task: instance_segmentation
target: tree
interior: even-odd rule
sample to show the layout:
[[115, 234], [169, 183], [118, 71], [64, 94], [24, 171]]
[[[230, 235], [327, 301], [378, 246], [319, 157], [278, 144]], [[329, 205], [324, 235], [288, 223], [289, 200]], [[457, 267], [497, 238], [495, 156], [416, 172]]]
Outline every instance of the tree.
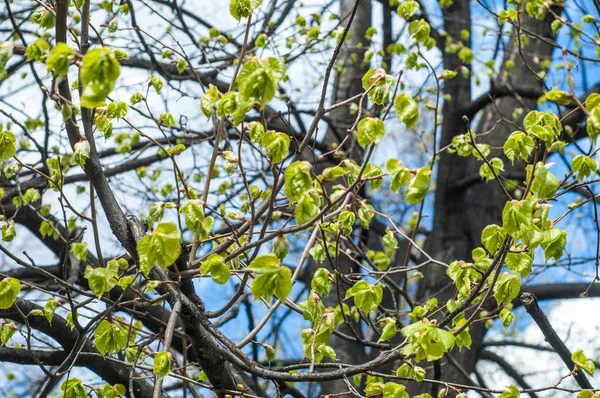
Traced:
[[[376, 396], [393, 397], [466, 396], [467, 391], [506, 398], [557, 390], [592, 398], [595, 365], [590, 353], [561, 339], [537, 301], [597, 296], [600, 232], [597, 210], [595, 143], [600, 127], [600, 90], [592, 78], [599, 56], [599, 2], [512, 0], [502, 8], [483, 0], [397, 1], [345, 0], [302, 4], [293, 0], [233, 0], [224, 4], [164, 0], [130, 1], [51, 0], [13, 3], [5, 0], [0, 25], [5, 40], [0, 46], [0, 190], [3, 267], [0, 282], [0, 360], [15, 394], [116, 397], [198, 396], [212, 392], [219, 396]], [[539, 384], [494, 345], [556, 352], [555, 365], [563, 368], [565, 383]], [[521, 332], [518, 318], [535, 322], [549, 346], [508, 339], [487, 341], [488, 330]], [[481, 360], [496, 363], [515, 384], [500, 385], [477, 370]], [[541, 284], [538, 276], [551, 268], [558, 282]], [[581, 231], [592, 231], [584, 245], [572, 244]], [[574, 284], [562, 282], [571, 269], [581, 275]], [[16, 363], [34, 371], [20, 374], [7, 363]]]

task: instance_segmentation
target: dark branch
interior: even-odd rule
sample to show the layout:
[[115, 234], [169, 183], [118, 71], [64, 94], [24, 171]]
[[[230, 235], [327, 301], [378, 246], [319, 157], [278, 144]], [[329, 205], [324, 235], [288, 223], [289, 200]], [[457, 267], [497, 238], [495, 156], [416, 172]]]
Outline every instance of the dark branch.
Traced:
[[[575, 365], [571, 358], [571, 353], [565, 344], [558, 335], [550, 323], [547, 317], [538, 305], [536, 298], [533, 294], [525, 292], [521, 294], [520, 299], [527, 311], [536, 323], [544, 335], [547, 342], [551, 345], [561, 358], [569, 370], [570, 371], [574, 371]], [[584, 389], [594, 389], [582, 370], [573, 375], [580, 387]]]

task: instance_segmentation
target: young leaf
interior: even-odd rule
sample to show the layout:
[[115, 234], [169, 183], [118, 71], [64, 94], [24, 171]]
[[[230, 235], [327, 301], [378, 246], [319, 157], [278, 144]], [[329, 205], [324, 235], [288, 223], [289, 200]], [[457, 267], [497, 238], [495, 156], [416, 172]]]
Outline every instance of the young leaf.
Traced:
[[595, 160], [587, 156], [581, 154], [572, 159], [572, 166], [573, 172], [577, 173], [579, 179], [582, 180], [588, 177], [597, 171], [597, 164]]
[[0, 162], [5, 161], [13, 157], [16, 153], [17, 146], [16, 145], [16, 140], [15, 135], [8, 131], [2, 131], [2, 127], [0, 124]]
[[284, 192], [289, 201], [292, 202], [298, 201], [312, 186], [312, 179], [310, 173], [312, 166], [306, 161], [297, 161], [288, 166], [285, 172], [285, 181]]
[[117, 353], [127, 346], [128, 339], [128, 332], [126, 328], [120, 327], [105, 320], [102, 320], [94, 332], [94, 345], [102, 355]]
[[407, 128], [411, 128], [415, 126], [419, 119], [419, 109], [416, 101], [406, 93], [396, 95], [394, 102], [394, 106], [399, 120], [405, 124]]
[[138, 242], [137, 249], [140, 261], [140, 271], [147, 277], [154, 266], [158, 264], [165, 269], [176, 261], [180, 254], [181, 250], [181, 233], [175, 223], [169, 222], [161, 222], [151, 234], [145, 236]]
[[328, 271], [324, 268], [318, 268], [315, 272], [311, 281], [311, 289], [324, 296], [328, 296], [332, 285], [332, 282]]
[[271, 164], [276, 164], [282, 162], [286, 157], [288, 153], [290, 145], [290, 138], [287, 134], [273, 131], [268, 131], [262, 136], [261, 141], [261, 145], [266, 149], [266, 154], [270, 159]]
[[87, 52], [82, 61], [82, 65], [80, 69], [80, 78], [82, 85], [81, 106], [87, 108], [93, 108], [103, 106], [106, 99], [113, 90], [116, 82], [120, 74], [120, 64], [112, 49], [104, 47]]
[[383, 105], [389, 101], [389, 97], [392, 85], [397, 80], [392, 76], [387, 74], [383, 68], [372, 68], [362, 77], [362, 86], [364, 90], [372, 89], [367, 93], [369, 101], [373, 104]]
[[411, 180], [409, 184], [408, 188], [406, 192], [406, 201], [409, 203], [414, 204], [418, 203], [424, 199], [429, 189], [430, 183], [431, 170], [425, 167], [418, 170], [416, 174]]
[[269, 303], [274, 295], [283, 302], [286, 299], [292, 288], [291, 270], [281, 264], [279, 258], [273, 254], [263, 254], [254, 259], [246, 269], [258, 274], [251, 285], [251, 289], [254, 296], [263, 298]]
[[511, 302], [515, 298], [516, 298], [520, 291], [520, 282], [519, 278], [514, 275], [512, 275], [505, 273], [499, 277], [496, 283], [493, 288], [494, 296], [499, 306], [503, 304], [507, 304]]
[[8, 277], [3, 279], [0, 283], [0, 309], [7, 309], [13, 306], [21, 289], [21, 285], [19, 280], [12, 278]]
[[211, 254], [205, 261], [201, 263], [200, 269], [201, 275], [206, 275], [210, 274], [211, 278], [218, 284], [225, 284], [229, 280], [230, 276], [230, 271], [229, 267], [225, 262], [223, 258], [218, 254]]
[[346, 291], [345, 299], [354, 298], [355, 305], [366, 313], [369, 313], [377, 308], [381, 302], [383, 291], [380, 285], [371, 285], [368, 281], [362, 280], [357, 282], [354, 286]]
[[160, 352], [155, 356], [154, 361], [154, 373], [158, 380], [166, 377], [171, 370], [171, 361], [172, 357], [170, 352]]
[[87, 396], [84, 386], [81, 380], [77, 378], [69, 377], [61, 385], [61, 398], [86, 398]]
[[373, 143], [376, 144], [382, 139], [385, 133], [385, 127], [383, 121], [377, 118], [366, 117], [359, 122], [357, 128], [357, 135], [358, 143], [364, 148]]

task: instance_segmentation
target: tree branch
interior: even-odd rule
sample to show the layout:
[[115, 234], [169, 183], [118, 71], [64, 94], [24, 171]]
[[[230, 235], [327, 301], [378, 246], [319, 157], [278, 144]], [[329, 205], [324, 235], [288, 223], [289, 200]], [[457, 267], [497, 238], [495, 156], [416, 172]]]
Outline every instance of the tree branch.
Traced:
[[[521, 294], [520, 299], [527, 311], [536, 323], [544, 335], [547, 342], [551, 345], [561, 358], [569, 370], [570, 371], [574, 371], [575, 365], [571, 358], [571, 353], [565, 344], [558, 335], [550, 323], [547, 317], [538, 305], [536, 298], [533, 294], [525, 292]], [[594, 389], [582, 370], [573, 375], [581, 388], [586, 389]]]

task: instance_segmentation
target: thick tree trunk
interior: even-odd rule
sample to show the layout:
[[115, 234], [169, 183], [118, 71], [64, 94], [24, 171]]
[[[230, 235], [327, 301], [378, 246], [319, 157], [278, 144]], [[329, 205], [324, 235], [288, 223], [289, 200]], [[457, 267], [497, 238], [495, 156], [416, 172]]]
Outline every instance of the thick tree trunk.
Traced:
[[[436, 259], [448, 262], [456, 260], [472, 261], [470, 252], [481, 245], [481, 231], [489, 224], [501, 224], [501, 213], [507, 199], [496, 181], [485, 183], [477, 173], [482, 163], [473, 157], [465, 158], [444, 152], [439, 159], [437, 185], [435, 195], [434, 224], [425, 249]], [[539, 62], [551, 56], [553, 48], [549, 44], [533, 37], [537, 35], [548, 38], [552, 37], [550, 26], [551, 18], [539, 21], [529, 17], [523, 12], [521, 18], [522, 28], [529, 38], [529, 43], [520, 50], [520, 42], [514, 34], [504, 56], [503, 66], [508, 60], [514, 61], [514, 66], [505, 77], [503, 67], [495, 85], [521, 92], [541, 92], [543, 84], [531, 71], [540, 72]], [[518, 162], [513, 166], [505, 157], [501, 148], [509, 135], [516, 130], [512, 115], [517, 108], [523, 108], [523, 115], [536, 108], [536, 98], [524, 98], [517, 95], [506, 95], [485, 106], [476, 127], [476, 133], [490, 133], [478, 138], [478, 143], [488, 143], [493, 149], [489, 157], [499, 157], [504, 159], [506, 175], [521, 182], [525, 179], [523, 167]], [[446, 83], [444, 94], [450, 94], [451, 101], [444, 102], [441, 147], [449, 145], [455, 135], [466, 133], [466, 123], [462, 120], [464, 105], [471, 102], [470, 82], [458, 77]], [[454, 294], [454, 289], [449, 287], [451, 282], [442, 267], [431, 265], [424, 272], [425, 276], [419, 287], [418, 300], [425, 300], [437, 295], [440, 305], [444, 305]], [[471, 350], [454, 350], [451, 354], [468, 375], [474, 371], [486, 330], [479, 323], [471, 326], [472, 344]], [[455, 2], [445, 13], [446, 30], [452, 38], [460, 37], [460, 30], [469, 28], [469, 0]], [[455, 367], [448, 364], [443, 367], [441, 380], [465, 383], [465, 376]], [[448, 53], [444, 57], [445, 69], [454, 69], [459, 66], [457, 57]], [[415, 392], [424, 392], [428, 386], [414, 386]], [[514, 122], [520, 125], [523, 116]]]

